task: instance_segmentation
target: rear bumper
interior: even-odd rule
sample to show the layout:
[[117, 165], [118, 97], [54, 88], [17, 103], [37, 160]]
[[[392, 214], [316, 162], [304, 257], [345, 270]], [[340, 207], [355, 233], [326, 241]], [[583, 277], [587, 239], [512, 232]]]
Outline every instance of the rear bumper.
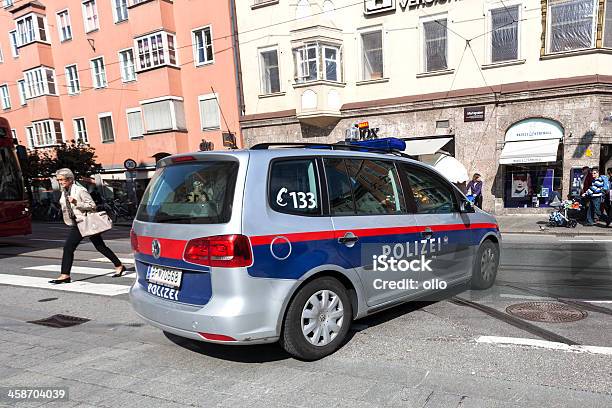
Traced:
[[[138, 283], [132, 286], [130, 293], [130, 300], [134, 310], [146, 322], [165, 331], [191, 339], [224, 344], [249, 344], [268, 343], [277, 341], [280, 335], [280, 319], [283, 312], [285, 303], [296, 281], [288, 280], [251, 278], [244, 269], [226, 269], [212, 272], [213, 294], [209, 302], [203, 306], [188, 305], [160, 298], [149, 293]], [[204, 338], [198, 333], [206, 333], [231, 337], [234, 341], [217, 341]], [[221, 275], [223, 279], [214, 278]]]

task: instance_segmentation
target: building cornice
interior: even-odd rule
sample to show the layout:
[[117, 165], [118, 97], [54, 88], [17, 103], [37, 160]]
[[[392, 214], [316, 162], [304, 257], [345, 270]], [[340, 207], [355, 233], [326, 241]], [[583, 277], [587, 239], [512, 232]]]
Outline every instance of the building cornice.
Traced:
[[[538, 81], [510, 83], [486, 87], [462, 89], [458, 90], [366, 101], [347, 103], [340, 108], [343, 117], [361, 116], [375, 114], [388, 114], [419, 110], [447, 108], [459, 106], [486, 104], [500, 104], [520, 102], [539, 99], [567, 97], [575, 95], [596, 94], [612, 94], [612, 75], [590, 75], [584, 76]], [[277, 111], [243, 116], [240, 121], [243, 128], [279, 125], [298, 122], [294, 110]]]

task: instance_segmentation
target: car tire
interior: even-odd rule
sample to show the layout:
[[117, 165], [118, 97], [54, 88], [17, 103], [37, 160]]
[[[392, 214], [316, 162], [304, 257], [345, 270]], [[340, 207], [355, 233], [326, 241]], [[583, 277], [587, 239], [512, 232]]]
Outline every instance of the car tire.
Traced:
[[490, 288], [494, 284], [499, 264], [499, 254], [500, 256], [499, 246], [490, 240], [485, 240], [478, 249], [477, 255], [474, 261], [473, 270], [471, 281], [471, 285], [472, 289], [482, 290]]
[[311, 281], [301, 288], [289, 304], [283, 323], [282, 331], [279, 341], [282, 347], [290, 354], [299, 359], [309, 361], [320, 359], [336, 351], [342, 344], [348, 332], [352, 319], [352, 306], [345, 286], [336, 279], [331, 277], [323, 277]]

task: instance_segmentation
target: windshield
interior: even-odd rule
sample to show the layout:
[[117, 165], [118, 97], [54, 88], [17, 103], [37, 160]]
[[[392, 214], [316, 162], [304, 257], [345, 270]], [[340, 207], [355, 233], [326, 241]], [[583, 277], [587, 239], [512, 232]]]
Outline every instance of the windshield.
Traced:
[[24, 199], [24, 187], [21, 172], [13, 149], [8, 147], [0, 147], [0, 201], [19, 201]]
[[231, 216], [233, 198], [238, 168], [238, 162], [230, 161], [200, 161], [170, 166], [158, 169], [144, 194], [136, 218], [140, 221], [162, 223], [211, 224], [228, 222]]

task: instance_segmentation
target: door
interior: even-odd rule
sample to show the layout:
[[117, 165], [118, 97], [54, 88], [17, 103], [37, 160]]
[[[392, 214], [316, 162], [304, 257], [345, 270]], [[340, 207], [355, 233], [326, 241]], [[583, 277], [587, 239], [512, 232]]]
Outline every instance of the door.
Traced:
[[393, 161], [352, 158], [324, 158], [324, 166], [332, 220], [339, 254], [355, 269], [363, 284], [367, 305], [372, 306], [392, 300], [416, 294], [417, 288], [409, 284], [411, 279], [415, 284], [419, 279], [419, 272], [399, 268], [388, 263], [394, 252], [398, 255], [403, 251], [405, 256], [406, 243], [412, 241], [415, 232], [413, 216], [407, 213], [397, 169]]
[[467, 277], [471, 272], [473, 254], [472, 239], [468, 214], [460, 212], [457, 197], [453, 186], [446, 179], [425, 167], [414, 164], [403, 163], [399, 168], [406, 181], [415, 205], [415, 223], [424, 233], [424, 239], [429, 241], [427, 245], [434, 250], [430, 254], [432, 260], [431, 271], [426, 271], [421, 277], [424, 285], [429, 285], [425, 282], [430, 281], [429, 288], [434, 289], [443, 289], [445, 285]]

